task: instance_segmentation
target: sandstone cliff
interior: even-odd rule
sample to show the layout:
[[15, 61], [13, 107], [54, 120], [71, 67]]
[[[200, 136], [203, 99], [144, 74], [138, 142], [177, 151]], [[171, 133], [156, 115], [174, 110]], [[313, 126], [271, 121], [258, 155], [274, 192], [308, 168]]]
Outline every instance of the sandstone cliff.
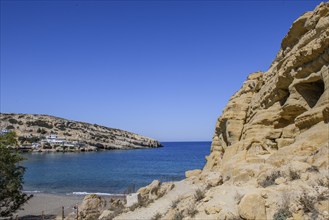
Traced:
[[[130, 208], [105, 211], [100, 219], [131, 219], [329, 219], [329, 177], [328, 173], [329, 159], [329, 34], [329, 2], [319, 5], [314, 11], [305, 13], [293, 23], [289, 31], [282, 41], [281, 48], [268, 71], [250, 74], [240, 90], [232, 96], [222, 114], [217, 121], [210, 154], [203, 170], [186, 171], [186, 179], [171, 185], [154, 182], [148, 186], [139, 190], [133, 197], [127, 197]], [[130, 205], [135, 201], [135, 206]]]
[[17, 133], [19, 145], [31, 145], [31, 143], [39, 141], [44, 137], [51, 134], [55, 134], [67, 141], [76, 141], [87, 146], [87, 149], [123, 149], [146, 148], [151, 148], [160, 147], [161, 145], [158, 141], [129, 132], [121, 130], [98, 125], [74, 121], [46, 115], [20, 114], [6, 114], [0, 113], [1, 124], [0, 125], [1, 129], [8, 129], [13, 130]]

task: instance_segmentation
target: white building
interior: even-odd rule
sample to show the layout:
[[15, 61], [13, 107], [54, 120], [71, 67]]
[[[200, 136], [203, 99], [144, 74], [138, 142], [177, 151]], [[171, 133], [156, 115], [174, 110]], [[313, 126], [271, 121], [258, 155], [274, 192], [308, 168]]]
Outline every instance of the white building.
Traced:
[[50, 134], [52, 135], [46, 136], [46, 142], [50, 143], [51, 144], [62, 144], [66, 141], [64, 139], [60, 138], [58, 138], [58, 136], [54, 134]]

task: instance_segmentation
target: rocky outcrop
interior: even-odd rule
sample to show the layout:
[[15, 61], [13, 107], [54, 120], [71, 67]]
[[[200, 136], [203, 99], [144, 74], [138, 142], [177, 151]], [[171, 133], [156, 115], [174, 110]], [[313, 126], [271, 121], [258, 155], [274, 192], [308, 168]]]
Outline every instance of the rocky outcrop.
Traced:
[[68, 220], [80, 219], [91, 220], [98, 219], [101, 215], [105, 208], [106, 208], [107, 204], [105, 199], [99, 196], [94, 194], [89, 194], [91, 195], [88, 195], [83, 199], [82, 204], [76, 207], [74, 212], [69, 214], [65, 219]]
[[[116, 219], [271, 219], [329, 219], [329, 177], [328, 173], [329, 163], [329, 31], [329, 1], [316, 7], [314, 11], [305, 13], [293, 23], [289, 31], [282, 41], [281, 48], [268, 71], [264, 72], [256, 72], [249, 75], [239, 91], [232, 96], [222, 114], [217, 121], [210, 154], [203, 170], [186, 171], [186, 179], [180, 183], [191, 189], [179, 194], [178, 198], [173, 195], [174, 191], [164, 195], [162, 199], [157, 199], [148, 207], [141, 207], [133, 212], [119, 215]], [[175, 198], [169, 206], [164, 202], [170, 198]], [[161, 203], [165, 207], [160, 207], [157, 203]]]
[[[56, 117], [45, 115], [19, 114], [7, 114], [1, 113], [0, 116], [1, 121], [0, 128], [15, 131], [18, 137], [19, 145], [30, 145], [34, 142], [38, 142], [46, 136], [51, 134], [55, 134], [59, 137], [63, 138], [67, 141], [74, 142], [79, 142], [85, 146], [80, 148], [81, 147], [75, 149], [85, 150], [85, 151], [101, 149], [124, 149], [147, 148], [151, 148], [160, 147], [161, 145], [158, 141], [129, 132], [117, 129], [105, 127], [100, 125], [74, 121]], [[59, 151], [66, 151], [62, 146], [57, 146], [52, 150]]]
[[[329, 87], [329, 19], [328, 3], [323, 3], [317, 7], [315, 11], [306, 13], [296, 20], [282, 42], [280, 50], [269, 70], [264, 73], [259, 72], [249, 75], [242, 87], [230, 100], [217, 122], [210, 154], [204, 170], [221, 170], [223, 174], [235, 177], [234, 170], [241, 170], [238, 164], [245, 167], [249, 164], [258, 163], [266, 163], [270, 165], [284, 165], [294, 159], [302, 160], [307, 159], [312, 152], [328, 147], [328, 127]], [[254, 171], [250, 175], [257, 176], [260, 172]], [[324, 163], [321, 167], [327, 167], [329, 163]], [[231, 170], [234, 162], [235, 168]]]

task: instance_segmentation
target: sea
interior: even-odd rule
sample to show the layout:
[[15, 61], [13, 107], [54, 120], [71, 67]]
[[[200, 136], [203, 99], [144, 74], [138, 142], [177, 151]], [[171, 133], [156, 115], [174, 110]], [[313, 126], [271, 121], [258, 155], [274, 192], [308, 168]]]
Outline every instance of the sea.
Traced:
[[164, 147], [158, 148], [127, 150], [113, 150], [93, 152], [69, 153], [24, 153], [23, 156], [27, 159], [22, 163], [27, 169], [24, 175], [24, 181], [23, 190], [28, 193], [44, 193], [74, 195], [84, 195], [94, 193], [101, 195], [118, 195], [129, 192], [134, 192], [139, 188], [150, 184], [153, 180], [168, 181], [177, 181], [182, 180], [185, 176], [185, 171], [195, 169], [202, 169], [205, 164], [205, 156], [209, 155], [211, 142], [161, 142]]

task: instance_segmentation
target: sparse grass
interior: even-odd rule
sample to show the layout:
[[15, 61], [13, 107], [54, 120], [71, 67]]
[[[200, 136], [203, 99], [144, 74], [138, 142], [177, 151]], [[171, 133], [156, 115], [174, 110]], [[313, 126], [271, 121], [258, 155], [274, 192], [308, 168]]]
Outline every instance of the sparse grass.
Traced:
[[180, 201], [181, 201], [181, 198], [177, 198], [177, 199], [172, 201], [171, 208], [175, 209]]
[[297, 171], [290, 168], [289, 171], [289, 176], [290, 180], [295, 180], [300, 179], [300, 173]]
[[191, 204], [187, 210], [187, 214], [191, 217], [194, 217], [198, 212], [197, 208], [196, 210], [196, 206], [193, 202], [193, 204]]
[[310, 213], [312, 214], [312, 218], [316, 219], [318, 215], [318, 212], [315, 207], [315, 203], [316, 203], [318, 199], [313, 197], [313, 196], [308, 195], [306, 192], [303, 192], [302, 196], [300, 197], [299, 201], [303, 208], [303, 211], [306, 213]]
[[326, 177], [320, 178], [318, 179], [317, 182], [319, 186], [326, 187], [328, 188], [329, 186], [329, 176], [324, 176]]
[[259, 185], [265, 188], [269, 186], [274, 185], [276, 179], [282, 176], [280, 171], [274, 171], [267, 176], [266, 177], [264, 180], [259, 183]]
[[157, 220], [161, 219], [162, 215], [161, 214], [157, 212], [151, 219], [152, 220]]
[[199, 201], [203, 199], [205, 196], [205, 192], [203, 190], [199, 189], [198, 188], [195, 192], [194, 196], [195, 200], [195, 201]]
[[182, 213], [183, 212], [177, 211], [174, 215], [172, 220], [182, 220], [184, 217]]

